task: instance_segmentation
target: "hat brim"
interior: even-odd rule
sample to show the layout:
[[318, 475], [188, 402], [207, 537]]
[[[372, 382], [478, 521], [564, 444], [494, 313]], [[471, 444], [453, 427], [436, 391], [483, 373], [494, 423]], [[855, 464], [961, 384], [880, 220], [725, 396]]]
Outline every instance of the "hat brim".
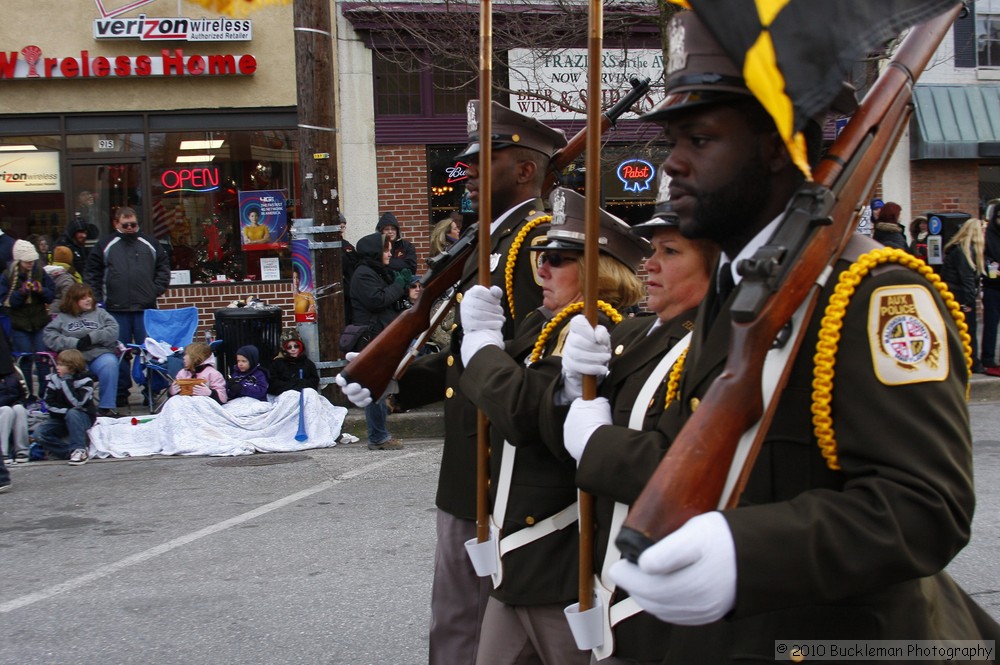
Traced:
[[671, 216], [657, 216], [645, 222], [632, 226], [630, 231], [634, 234], [649, 240], [651, 240], [656, 231], [661, 229], [678, 228], [679, 225], [677, 216], [669, 215]]
[[678, 89], [672, 92], [650, 112], [639, 118], [644, 121], [658, 121], [667, 119], [678, 111], [754, 98], [748, 90], [735, 87], [731, 88], [721, 86], [710, 91], [701, 89], [693, 90]]
[[531, 246], [531, 251], [536, 252], [550, 250], [563, 250], [579, 252], [584, 252], [584, 243], [562, 238], [547, 238], [547, 241], [543, 244]]

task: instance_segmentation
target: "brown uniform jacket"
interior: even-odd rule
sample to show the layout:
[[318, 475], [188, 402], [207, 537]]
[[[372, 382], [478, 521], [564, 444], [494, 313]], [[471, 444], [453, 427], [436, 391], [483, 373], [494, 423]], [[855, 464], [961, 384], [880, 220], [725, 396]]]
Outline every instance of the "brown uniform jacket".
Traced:
[[[445, 439], [436, 502], [438, 508], [458, 518], [474, 520], [476, 510], [475, 485], [477, 422], [477, 409], [461, 391], [459, 382], [462, 370], [460, 352], [461, 331], [459, 327], [453, 334], [452, 349], [417, 358], [399, 381], [399, 404], [404, 408], [412, 408], [444, 399]], [[512, 320], [506, 295], [502, 302], [508, 320], [504, 328], [505, 340], [513, 336], [516, 324], [541, 305], [541, 290], [536, 279], [530, 248], [533, 241], [544, 235], [549, 225], [541, 224], [531, 231], [520, 247], [514, 269], [512, 292], [515, 312]], [[546, 213], [541, 198], [519, 205], [491, 235], [491, 254], [500, 256], [496, 266], [491, 272], [490, 283], [505, 289], [505, 268], [509, 251], [518, 233], [528, 221]], [[478, 256], [472, 256], [466, 265], [461, 282], [462, 293], [477, 282]]]
[[[624, 321], [612, 331], [610, 372], [600, 385], [599, 394], [610, 400], [614, 425], [599, 428], [590, 439], [578, 466], [577, 485], [595, 496], [594, 570], [598, 573], [602, 570], [611, 532], [612, 518], [615, 502], [630, 504], [636, 499], [665, 453], [668, 443], [666, 435], [657, 429], [664, 412], [667, 383], [663, 381], [648, 404], [641, 431], [629, 429], [628, 425], [636, 398], [663, 356], [693, 329], [696, 310], [692, 309], [668, 321], [649, 334], [656, 317], [641, 317]], [[618, 658], [650, 663], [663, 657], [669, 635], [662, 622], [643, 612], [622, 621], [614, 629], [615, 646], [614, 655]], [[543, 416], [543, 426], [547, 436], [562, 440], [562, 426], [568, 408], [547, 408]], [[616, 602], [628, 596], [619, 590], [611, 601]], [[553, 404], [554, 395], [550, 393], [545, 404]], [[550, 388], [553, 392], [559, 388], [556, 383]]]
[[[516, 336], [504, 349], [489, 347], [479, 352], [463, 373], [461, 383], [464, 393], [488, 415], [491, 425], [491, 473], [490, 496], [492, 515], [506, 440], [515, 448], [514, 464], [502, 534], [504, 538], [557, 513], [576, 502], [575, 462], [559, 441], [546, 440], [540, 435], [539, 419], [546, 393], [561, 369], [561, 356], [557, 355], [568, 318], [549, 335], [542, 358], [528, 367], [523, 363], [531, 354], [542, 327], [551, 319], [551, 314], [542, 308], [522, 323]], [[575, 602], [578, 591], [579, 536], [576, 522], [503, 556], [503, 576], [501, 584], [490, 593], [507, 605], [533, 605]]]
[[[737, 554], [736, 608], [726, 618], [703, 627], [671, 627], [666, 663], [741, 662], [773, 659], [775, 639], [996, 639], [999, 627], [941, 571], [968, 541], [974, 505], [971, 435], [964, 392], [968, 375], [957, 327], [936, 290], [916, 272], [900, 268], [874, 273], [862, 280], [847, 306], [835, 366], [832, 413], [840, 470], [830, 470], [819, 452], [811, 421], [813, 359], [823, 307], [848, 261], [839, 260], [807, 328], [806, 336], [738, 508], [725, 511]], [[933, 348], [948, 370], [940, 380], [890, 384], [876, 361], [890, 327], [884, 318], [869, 334], [869, 308], [888, 309], [878, 290], [898, 285], [927, 287], [942, 314], [945, 332]], [[660, 427], [673, 438], [726, 362], [730, 333], [728, 313], [732, 298], [722, 305], [722, 314], [710, 326], [706, 317], [716, 303], [713, 287], [700, 309], [681, 384], [681, 397], [668, 410]], [[878, 246], [858, 236], [852, 241], [864, 251]]]

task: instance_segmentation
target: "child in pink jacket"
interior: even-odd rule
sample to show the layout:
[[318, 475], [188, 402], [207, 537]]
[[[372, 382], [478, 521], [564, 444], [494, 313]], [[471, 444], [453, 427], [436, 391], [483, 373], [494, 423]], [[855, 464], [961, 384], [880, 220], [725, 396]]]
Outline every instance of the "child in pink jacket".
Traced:
[[[184, 348], [184, 368], [178, 371], [175, 378], [180, 379], [196, 378], [205, 379], [204, 383], [193, 386], [192, 393], [196, 396], [209, 396], [222, 405], [228, 401], [225, 378], [214, 366], [215, 360], [209, 345], [195, 341]], [[169, 386], [170, 395], [177, 395], [181, 388], [176, 381]]]

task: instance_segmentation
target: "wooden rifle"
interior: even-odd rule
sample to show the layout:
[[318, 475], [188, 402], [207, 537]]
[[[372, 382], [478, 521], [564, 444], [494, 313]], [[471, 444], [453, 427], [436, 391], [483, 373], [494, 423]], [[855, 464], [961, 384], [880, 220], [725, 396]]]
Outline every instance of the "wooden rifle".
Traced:
[[[910, 116], [912, 88], [962, 7], [960, 6], [913, 28], [817, 169], [814, 182], [804, 184], [794, 196], [776, 235], [740, 268], [743, 278], [732, 309], [732, 334], [726, 365], [671, 445], [631, 510], [615, 543], [626, 558], [635, 562], [642, 551], [684, 525], [692, 516], [735, 505], [753, 467], [755, 458], [775, 411], [792, 363], [787, 363], [765, 409], [761, 380], [765, 357], [797, 310], [806, 303], [800, 326], [806, 326], [819, 294], [818, 279], [839, 257], [854, 231], [859, 203], [872, 190]], [[726, 496], [726, 481], [743, 433], [760, 423], [733, 490]], [[793, 359], [803, 336], [795, 333], [790, 353]]]
[[[436, 323], [431, 321], [431, 312], [434, 302], [459, 282], [468, 259], [475, 250], [477, 239], [476, 225], [472, 225], [451, 247], [428, 260], [428, 269], [420, 278], [421, 294], [411, 308], [404, 311], [374, 338], [341, 372], [348, 382], [356, 382], [368, 389], [374, 399], [382, 395], [392, 379], [400, 378], [419, 350], [419, 346]], [[552, 157], [543, 190], [546, 195], [555, 185], [561, 172], [584, 151], [588, 134], [585, 127]], [[632, 89], [603, 114], [601, 129], [605, 132], [649, 91], [650, 80], [631, 79]]]

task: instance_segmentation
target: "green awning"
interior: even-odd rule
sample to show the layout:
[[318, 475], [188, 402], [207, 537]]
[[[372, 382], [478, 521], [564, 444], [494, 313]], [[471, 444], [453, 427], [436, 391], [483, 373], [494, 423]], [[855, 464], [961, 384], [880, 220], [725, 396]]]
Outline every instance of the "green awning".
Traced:
[[911, 159], [967, 159], [1000, 158], [1000, 84], [980, 84], [962, 85], [915, 85], [913, 96], [915, 109], [911, 127]]

